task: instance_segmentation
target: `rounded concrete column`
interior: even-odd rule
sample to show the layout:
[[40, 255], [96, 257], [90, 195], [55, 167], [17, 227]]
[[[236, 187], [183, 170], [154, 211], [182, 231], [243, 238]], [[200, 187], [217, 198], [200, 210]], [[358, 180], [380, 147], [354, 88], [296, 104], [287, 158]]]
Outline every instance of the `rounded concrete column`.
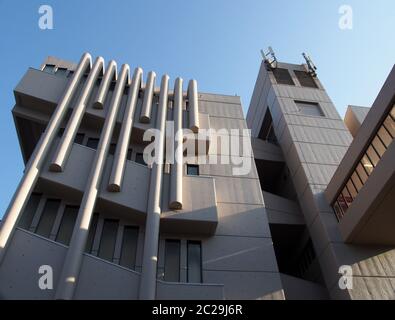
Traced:
[[171, 165], [170, 180], [170, 199], [169, 208], [178, 210], [182, 208], [182, 199], [183, 193], [182, 189], [183, 171], [183, 150], [182, 115], [183, 94], [182, 87], [183, 81], [181, 78], [177, 78], [175, 82], [174, 92], [173, 115], [175, 135], [174, 152], [174, 164]]
[[168, 105], [168, 85], [169, 79], [168, 75], [163, 75], [161, 82], [160, 95], [157, 116], [157, 128], [160, 132], [158, 145], [159, 149], [154, 151], [158, 153], [156, 157], [160, 163], [153, 162], [151, 171], [147, 210], [147, 216], [146, 220], [143, 257], [142, 270], [140, 282], [140, 288], [139, 295], [140, 299], [155, 299], [156, 291], [156, 283], [158, 248], [160, 220], [161, 209], [160, 205], [162, 180], [163, 174], [163, 164], [165, 140], [165, 131], [166, 117]]
[[107, 70], [103, 77], [97, 94], [95, 100], [94, 98], [93, 107], [97, 109], [103, 109], [106, 97], [112, 80], [117, 80], [117, 66], [115, 61], [111, 60], [108, 65], [106, 70]]
[[143, 123], [149, 123], [151, 118], [151, 113], [153, 96], [154, 92], [155, 82], [156, 76], [155, 72], [151, 71], [148, 74], [147, 78], [147, 82], [145, 88], [144, 96], [143, 101], [140, 117], [140, 122]]
[[196, 80], [191, 80], [189, 81], [188, 90], [189, 112], [189, 120], [190, 128], [194, 133], [198, 133], [199, 127], [199, 118], [198, 97], [197, 84]]
[[99, 190], [102, 175], [105, 165], [113, 131], [115, 125], [120, 104], [125, 85], [129, 77], [129, 65], [123, 65], [113, 94], [109, 110], [102, 131], [99, 142], [92, 165], [91, 171], [88, 178], [73, 232], [68, 250], [65, 259], [62, 271], [59, 279], [58, 286], [55, 296], [56, 299], [72, 299], [80, 270], [84, 250], [87, 238], [91, 219]]
[[134, 115], [138, 97], [139, 90], [141, 85], [142, 74], [143, 70], [140, 68], [136, 68], [132, 79], [132, 83], [129, 91], [129, 95], [125, 110], [123, 117], [122, 125], [117, 144], [114, 156], [110, 178], [109, 180], [108, 191], [115, 192], [119, 192], [121, 189], [121, 187], [127, 154], [128, 149], [132, 130], [133, 126]]
[[56, 151], [55, 152], [54, 157], [50, 165], [50, 170], [55, 172], [59, 172], [63, 171], [73, 144], [76, 135], [85, 112], [88, 99], [94, 86], [100, 72], [104, 70], [104, 59], [101, 57], [97, 57], [91, 71], [87, 79], [77, 102], [73, 109], [72, 113], [60, 141]]
[[77, 68], [68, 86], [64, 92], [48, 124], [26, 166], [24, 174], [20, 182], [8, 207], [2, 222], [0, 230], [0, 264], [5, 254], [6, 247], [14, 229], [34, 187], [43, 165], [44, 160], [48, 153], [56, 136], [60, 126], [66, 114], [68, 105], [74, 94], [83, 75], [87, 68], [91, 66], [91, 54], [85, 53], [81, 58]]

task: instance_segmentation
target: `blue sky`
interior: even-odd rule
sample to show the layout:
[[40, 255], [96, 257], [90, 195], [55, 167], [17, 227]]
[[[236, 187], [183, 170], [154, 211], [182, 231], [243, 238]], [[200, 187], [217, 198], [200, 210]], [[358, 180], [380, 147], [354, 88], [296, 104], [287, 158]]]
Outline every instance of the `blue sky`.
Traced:
[[[83, 52], [88, 51], [94, 56], [101, 55], [107, 60], [114, 59], [119, 63], [129, 63], [132, 67], [141, 66], [145, 71], [154, 70], [159, 74], [168, 73], [173, 80], [178, 76], [197, 79], [200, 91], [240, 95], [246, 114], [260, 63], [260, 49], [272, 45], [280, 62], [303, 63], [301, 53], [305, 51], [310, 54], [318, 68], [318, 75], [342, 116], [348, 104], [371, 105], [395, 61], [395, 0], [370, 1], [366, 0], [296, 1], [263, 1], [202, 0], [196, 1], [166, 0], [158, 1], [98, 1], [0, 0], [0, 57], [2, 62], [0, 76], [0, 142], [3, 153], [0, 159], [0, 218], [5, 210], [23, 172], [23, 164], [11, 112], [14, 102], [13, 89], [28, 67], [38, 67], [47, 55], [52, 55], [77, 62]], [[38, 8], [44, 4], [52, 5], [54, 15], [54, 30], [41, 30], [38, 26], [39, 15]], [[338, 11], [342, 4], [350, 5], [353, 10], [353, 30], [341, 30], [338, 26], [340, 15]]]

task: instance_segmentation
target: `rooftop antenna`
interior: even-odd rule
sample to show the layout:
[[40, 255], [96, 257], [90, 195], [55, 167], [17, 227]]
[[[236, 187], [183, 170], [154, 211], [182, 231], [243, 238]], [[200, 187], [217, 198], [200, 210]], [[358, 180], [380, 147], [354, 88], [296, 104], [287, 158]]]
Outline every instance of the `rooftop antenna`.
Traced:
[[275, 55], [274, 51], [270, 45], [266, 53], [261, 49], [260, 51], [263, 59], [268, 69], [273, 69], [277, 68], [277, 59]]
[[306, 62], [308, 69], [308, 70], [312, 77], [316, 77], [317, 75], [316, 71], [317, 69], [317, 68], [310, 57], [306, 53], [302, 53], [303, 56]]

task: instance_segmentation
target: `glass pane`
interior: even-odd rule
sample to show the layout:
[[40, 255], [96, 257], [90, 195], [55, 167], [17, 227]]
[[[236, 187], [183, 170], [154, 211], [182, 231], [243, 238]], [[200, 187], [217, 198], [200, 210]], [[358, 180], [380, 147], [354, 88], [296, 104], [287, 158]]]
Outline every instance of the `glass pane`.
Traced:
[[84, 136], [86, 136], [82, 133], [77, 133], [75, 137], [74, 142], [75, 143], [82, 145], [83, 144]]
[[187, 175], [191, 175], [198, 176], [199, 174], [199, 166], [197, 165], [187, 165]]
[[106, 219], [104, 221], [99, 249], [98, 256], [103, 259], [110, 261], [112, 261], [114, 252], [117, 234], [118, 228], [118, 220]]
[[395, 123], [391, 116], [387, 116], [385, 120], [384, 121], [384, 125], [385, 127], [394, 139], [395, 136]]
[[62, 243], [66, 245], [69, 245], [78, 213], [79, 209], [79, 207], [73, 206], [66, 206], [62, 219], [61, 223], [56, 239], [56, 241]]
[[361, 162], [364, 168], [368, 175], [370, 175], [373, 170], [373, 165], [369, 159], [366, 155], [364, 155], [361, 160]]
[[56, 75], [62, 76], [66, 76], [67, 70], [67, 68], [58, 68], [56, 72]]
[[352, 179], [348, 180], [347, 184], [346, 185], [349, 192], [352, 198], [355, 199], [357, 195], [357, 193], [358, 193], [353, 184], [351, 180]]
[[201, 258], [201, 243], [197, 241], [188, 241], [187, 250], [188, 250], [187, 255], [187, 265], [188, 263], [187, 269], [188, 267], [187, 276], [188, 282], [197, 283], [203, 282], [202, 281]]
[[94, 148], [92, 149], [97, 149], [99, 141], [99, 139], [95, 138], [88, 138], [87, 145], [87, 147]]
[[172, 282], [180, 282], [180, 240], [166, 240], [165, 247], [165, 267], [164, 265], [165, 271], [164, 280]]
[[351, 177], [351, 179], [358, 193], [360, 191], [363, 186], [363, 185], [356, 172], [354, 172]]
[[342, 192], [343, 198], [345, 201], [347, 205], [348, 208], [351, 204], [353, 200], [353, 199], [350, 194], [346, 187], [345, 187]]
[[366, 180], [367, 182], [368, 176], [361, 163], [359, 164], [358, 165], [356, 169], [357, 172], [359, 177], [360, 177], [362, 183], [365, 184]]
[[121, 253], [120, 261], [120, 265], [133, 269], [135, 268], [135, 264], [137, 248], [138, 238], [138, 227], [126, 226], [124, 228]]
[[379, 136], [381, 140], [387, 148], [388, 148], [391, 143], [393, 139], [392, 138], [388, 132], [385, 128], [384, 126], [381, 126], [378, 132], [378, 136]]
[[374, 136], [376, 137], [372, 140], [372, 144], [376, 151], [380, 157], [381, 158], [385, 152], [386, 150], [385, 146], [383, 144], [377, 136]]
[[30, 197], [22, 215], [18, 223], [18, 227], [28, 230], [29, 230], [30, 227], [35, 214], [40, 200], [41, 198], [41, 194], [33, 193], [32, 193]]
[[46, 64], [43, 69], [43, 71], [49, 73], [53, 73], [54, 71], [55, 66], [56, 65]]
[[307, 102], [299, 101], [295, 101], [300, 113], [307, 115], [316, 116], [324, 116], [324, 115], [318, 103]]
[[370, 145], [367, 150], [367, 152], [366, 152], [373, 165], [373, 167], [376, 167], [380, 159], [373, 147]]
[[346, 203], [342, 195], [340, 194], [338, 198], [338, 199], [337, 203], [338, 202], [341, 209], [343, 213], [343, 215], [345, 214], [348, 208]]
[[47, 200], [42, 213], [40, 219], [39, 223], [36, 229], [36, 233], [44, 237], [45, 237], [49, 238], [57, 213], [60, 204], [60, 200]]
[[91, 253], [95, 236], [96, 232], [99, 215], [98, 213], [94, 213], [91, 221], [90, 224], [87, 242], [86, 245], [85, 252], [90, 253]]
[[146, 165], [146, 164], [144, 160], [143, 153], [136, 153], [136, 155], [135, 162], [140, 163], [138, 164]]

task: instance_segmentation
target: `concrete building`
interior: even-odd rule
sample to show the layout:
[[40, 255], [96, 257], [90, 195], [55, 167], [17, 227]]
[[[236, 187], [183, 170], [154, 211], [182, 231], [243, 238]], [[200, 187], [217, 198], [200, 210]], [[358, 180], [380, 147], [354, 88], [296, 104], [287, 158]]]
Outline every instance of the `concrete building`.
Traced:
[[[350, 107], [344, 123], [318, 79], [307, 66], [279, 63], [275, 67], [262, 61], [246, 119], [243, 114], [239, 97], [199, 92], [196, 80], [189, 80], [187, 85], [178, 77], [171, 86], [167, 74], [158, 79], [153, 71], [148, 72], [145, 82], [141, 68], [131, 71], [127, 63], [118, 71], [114, 60], [106, 66], [101, 56], [93, 62], [90, 54], [84, 54], [78, 64], [50, 57], [38, 69], [30, 68], [15, 88], [15, 105], [12, 111], [25, 165], [24, 175], [2, 221], [0, 232], [0, 298], [9, 299], [394, 299], [395, 259], [392, 210], [394, 183], [394, 123], [395, 69], [391, 73], [377, 99], [367, 114], [360, 108]], [[183, 162], [146, 163], [148, 141], [143, 136], [153, 128], [157, 129], [155, 156], [162, 160], [172, 144], [178, 147], [180, 139], [167, 137], [170, 122], [176, 129], [190, 130], [194, 156]], [[339, 286], [339, 267], [349, 265], [352, 288]], [[235, 175], [234, 168], [245, 162], [252, 164], [247, 173]], [[186, 159], [185, 154], [177, 148], [171, 154], [177, 159]], [[227, 148], [223, 141], [237, 141], [239, 148]], [[233, 157], [238, 161], [224, 162], [206, 160]], [[48, 282], [52, 275], [53, 289]]]

